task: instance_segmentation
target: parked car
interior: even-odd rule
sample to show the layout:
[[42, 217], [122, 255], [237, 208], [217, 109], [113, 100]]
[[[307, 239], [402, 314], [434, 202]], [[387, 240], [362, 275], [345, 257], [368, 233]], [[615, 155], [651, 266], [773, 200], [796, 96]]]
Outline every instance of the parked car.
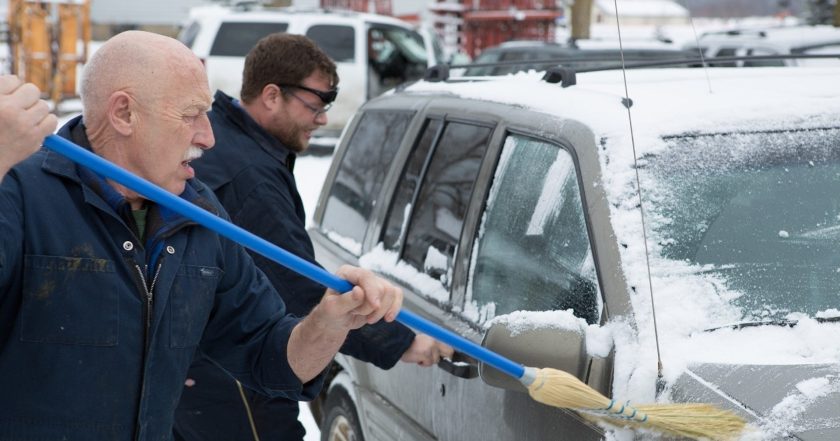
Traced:
[[[605, 395], [640, 403], [658, 400], [709, 402], [745, 416], [762, 439], [840, 440], [840, 347], [838, 315], [840, 271], [840, 68], [764, 69], [663, 69], [626, 71], [631, 101], [627, 101], [620, 70], [579, 74], [574, 87], [561, 87], [555, 75], [524, 74], [420, 83], [367, 102], [353, 118], [337, 150], [322, 191], [311, 232], [319, 262], [332, 271], [342, 264], [365, 265], [393, 281], [405, 290], [405, 308], [527, 366], [563, 368]], [[313, 412], [322, 417], [322, 440], [596, 440], [621, 429], [596, 425], [574, 413], [536, 403], [511, 379], [461, 353], [437, 370], [399, 364], [388, 372], [340, 355]]]
[[360, 105], [367, 100], [399, 84], [421, 78], [427, 67], [438, 63], [443, 55], [439, 44], [432, 33], [415, 31], [410, 24], [391, 17], [346, 11], [280, 8], [244, 7], [229, 7], [213, 5], [193, 8], [179, 38], [205, 62], [211, 90], [219, 89], [234, 97], [239, 97], [245, 56], [258, 40], [271, 33], [284, 32], [305, 35], [315, 41], [336, 63], [340, 81], [340, 93], [329, 113], [329, 123], [314, 133], [312, 141], [313, 148], [321, 145], [332, 147], [345, 124]]
[[791, 55], [823, 55], [836, 54], [839, 58], [829, 59], [758, 59], [710, 63], [716, 67], [743, 67], [840, 65], [840, 29], [830, 26], [792, 26], [762, 29], [742, 29], [705, 33], [699, 37], [697, 44], [690, 44], [686, 49], [696, 51], [698, 43], [705, 57], [729, 57]]
[[[489, 65], [469, 67], [464, 71], [464, 76], [503, 75], [528, 70], [543, 71], [552, 66], [560, 65], [578, 69], [620, 65], [622, 59], [618, 42], [580, 40], [572, 44], [564, 44], [534, 41], [517, 41], [509, 42], [484, 50], [471, 64], [485, 64]], [[677, 48], [672, 45], [656, 41], [636, 42], [633, 46], [624, 48], [624, 59], [628, 63], [663, 60], [673, 60], [697, 58], [699, 54]]]

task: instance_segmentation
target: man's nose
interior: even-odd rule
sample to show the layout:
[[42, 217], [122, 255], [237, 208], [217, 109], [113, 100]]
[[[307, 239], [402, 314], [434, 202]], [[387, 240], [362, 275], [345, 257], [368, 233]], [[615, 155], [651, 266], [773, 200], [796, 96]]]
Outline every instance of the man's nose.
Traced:
[[199, 147], [206, 150], [211, 148], [215, 145], [215, 140], [209, 118], [206, 114], [201, 117], [198, 129], [195, 137], [194, 138], [194, 144]]

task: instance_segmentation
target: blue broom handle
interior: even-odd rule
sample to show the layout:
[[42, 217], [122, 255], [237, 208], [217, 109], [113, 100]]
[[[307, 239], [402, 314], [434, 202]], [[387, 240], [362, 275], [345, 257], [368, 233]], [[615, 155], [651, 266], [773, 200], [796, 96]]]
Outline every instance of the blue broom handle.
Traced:
[[[341, 293], [351, 291], [353, 287], [351, 283], [285, 250], [278, 246], [243, 229], [163, 189], [156, 185], [121, 168], [99, 156], [65, 139], [55, 135], [49, 135], [44, 142], [44, 146], [142, 195], [147, 198], [200, 224], [217, 233], [254, 251], [316, 282]], [[397, 315], [396, 320], [455, 348], [517, 379], [521, 378], [525, 372], [524, 366], [485, 348], [422, 317], [405, 309], [401, 309]]]

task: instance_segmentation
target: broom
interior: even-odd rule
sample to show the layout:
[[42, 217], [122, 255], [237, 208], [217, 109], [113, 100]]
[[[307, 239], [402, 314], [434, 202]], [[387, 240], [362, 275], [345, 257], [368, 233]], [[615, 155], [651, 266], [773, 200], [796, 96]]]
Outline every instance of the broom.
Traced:
[[[400, 309], [396, 320], [451, 346], [517, 379], [527, 387], [532, 398], [547, 405], [578, 411], [590, 419], [600, 420], [621, 426], [652, 430], [687, 438], [733, 439], [743, 430], [745, 423], [743, 419], [732, 413], [707, 404], [654, 404], [637, 406], [609, 399], [568, 373], [555, 369], [526, 367], [470, 341], [405, 309]], [[186, 201], [146, 180], [136, 176], [125, 170], [61, 137], [50, 135], [44, 140], [44, 146], [184, 216], [306, 277], [338, 292], [352, 291], [352, 284], [301, 258], [215, 215]]]

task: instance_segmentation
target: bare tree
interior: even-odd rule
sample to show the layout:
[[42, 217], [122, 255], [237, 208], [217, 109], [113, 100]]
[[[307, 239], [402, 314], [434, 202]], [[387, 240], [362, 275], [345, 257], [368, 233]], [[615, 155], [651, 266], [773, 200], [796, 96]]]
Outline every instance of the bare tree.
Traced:
[[833, 26], [838, 27], [840, 27], [840, 1], [837, 1], [834, 8], [833, 21]]

